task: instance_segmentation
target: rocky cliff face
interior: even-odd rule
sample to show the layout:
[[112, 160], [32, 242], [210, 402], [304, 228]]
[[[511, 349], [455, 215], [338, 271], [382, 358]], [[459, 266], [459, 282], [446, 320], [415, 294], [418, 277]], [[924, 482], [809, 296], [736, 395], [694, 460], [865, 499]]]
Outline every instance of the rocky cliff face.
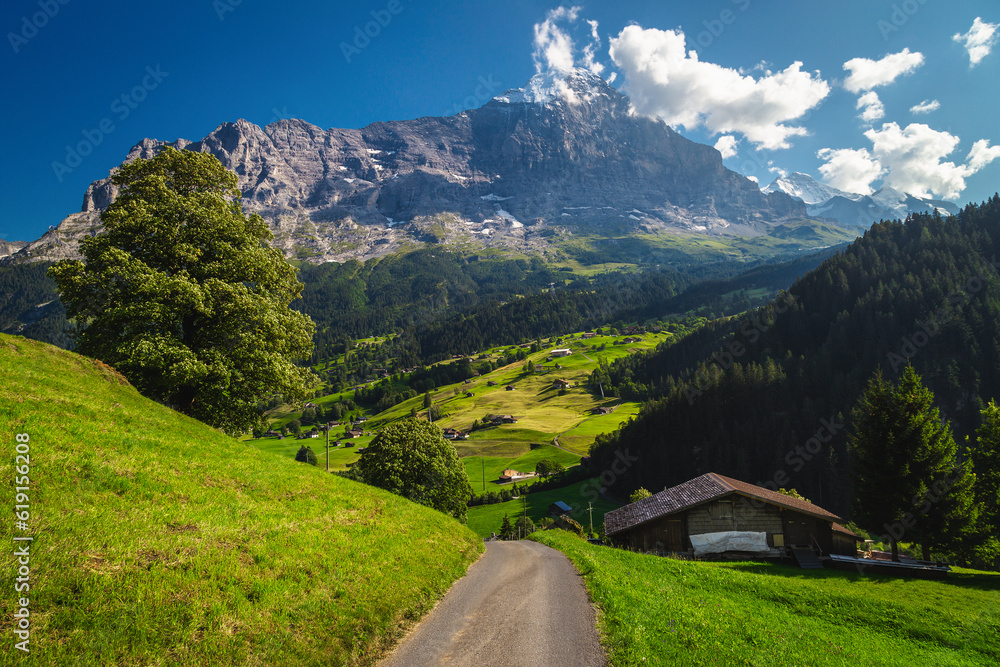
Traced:
[[[322, 129], [300, 120], [282, 120], [262, 128], [243, 120], [223, 124], [203, 140], [163, 142], [147, 138], [135, 146], [126, 159], [148, 158], [165, 145], [212, 153], [238, 175], [246, 212], [259, 212], [273, 227], [276, 244], [290, 257], [321, 261], [374, 257], [411, 244], [428, 241], [514, 247], [526, 251], [544, 250], [553, 234], [608, 234], [667, 231], [752, 236], [764, 233], [771, 224], [806, 216], [805, 205], [782, 192], [762, 193], [753, 182], [725, 168], [715, 149], [686, 140], [661, 122], [633, 114], [628, 99], [591, 73], [576, 69], [570, 73], [536, 75], [525, 88], [509, 90], [478, 109], [447, 117], [376, 123], [360, 129]], [[21, 252], [28, 257], [72, 256], [73, 238], [96, 232], [99, 214], [118, 194], [107, 178], [90, 185], [81, 210]]]
[[0, 240], [0, 258], [5, 257], [17, 252], [26, 246], [28, 243], [17, 241], [11, 242]]

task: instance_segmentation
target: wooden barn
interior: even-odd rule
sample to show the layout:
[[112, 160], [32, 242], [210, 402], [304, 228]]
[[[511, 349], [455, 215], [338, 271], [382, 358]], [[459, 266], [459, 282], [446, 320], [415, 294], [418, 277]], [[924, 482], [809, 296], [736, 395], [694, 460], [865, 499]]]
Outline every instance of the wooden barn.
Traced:
[[857, 536], [841, 525], [844, 520], [830, 512], [809, 502], [778, 493], [765, 488], [713, 473], [701, 476], [605, 514], [605, 533], [615, 545], [637, 550], [664, 553], [695, 553], [691, 537], [730, 532], [764, 533], [769, 555], [783, 554], [786, 548], [808, 549], [820, 555], [837, 554], [855, 556]]

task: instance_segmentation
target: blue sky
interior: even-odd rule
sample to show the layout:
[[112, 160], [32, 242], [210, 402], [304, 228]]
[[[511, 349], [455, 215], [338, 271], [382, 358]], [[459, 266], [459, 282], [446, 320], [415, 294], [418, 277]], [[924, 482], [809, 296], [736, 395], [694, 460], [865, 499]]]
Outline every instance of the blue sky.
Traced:
[[[258, 0], [84, 3], [80, 0], [8, 0], [0, 10], [4, 128], [0, 141], [0, 174], [7, 213], [0, 220], [0, 239], [30, 241], [80, 207], [87, 184], [108, 174], [142, 138], [199, 140], [222, 122], [245, 118], [262, 126], [281, 117], [299, 117], [322, 127], [360, 127], [374, 121], [449, 114], [481, 104], [506, 88], [524, 85], [540, 66], [587, 66], [633, 97], [639, 112], [662, 117], [690, 139], [719, 146], [729, 167], [768, 184], [779, 172], [801, 171], [856, 192], [888, 185], [963, 202], [983, 200], [1000, 188], [1000, 125], [995, 121], [1000, 102], [999, 6], [994, 2], [962, 0], [853, 0], [825, 3], [756, 0], [593, 2], [575, 5], [546, 2], [435, 2], [412, 0], [271, 3]], [[354, 39], [367, 28], [374, 37]]]

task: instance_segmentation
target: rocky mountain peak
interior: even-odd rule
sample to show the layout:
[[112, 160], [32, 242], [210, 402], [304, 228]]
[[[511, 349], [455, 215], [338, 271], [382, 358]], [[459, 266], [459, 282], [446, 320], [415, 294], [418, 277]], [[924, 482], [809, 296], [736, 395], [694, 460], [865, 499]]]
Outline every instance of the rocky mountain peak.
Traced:
[[[524, 87], [510, 90], [476, 109], [450, 116], [375, 123], [359, 129], [324, 129], [299, 119], [278, 120], [262, 128], [244, 119], [224, 123], [198, 141], [144, 139], [133, 147], [125, 161], [151, 157], [164, 146], [211, 153], [238, 176], [245, 211], [260, 213], [273, 227], [276, 245], [295, 258], [324, 261], [376, 256], [415, 242], [470, 243], [511, 247], [528, 253], [547, 247], [554, 234], [617, 235], [668, 232], [751, 235], [766, 233], [768, 225], [806, 216], [804, 204], [782, 192], [762, 193], [752, 181], [725, 168], [716, 149], [687, 140], [659, 120], [632, 114], [629, 99], [586, 69], [537, 73]], [[98, 213], [115, 200], [117, 190], [107, 177], [90, 185], [73, 229], [92, 231]], [[70, 243], [68, 234], [59, 234], [64, 252]], [[43, 249], [33, 248], [33, 257], [45, 254]]]
[[507, 104], [557, 104], [563, 102], [574, 104], [588, 103], [600, 98], [611, 99], [625, 99], [623, 95], [613, 88], [601, 77], [584, 68], [574, 68], [570, 70], [561, 70], [553, 69], [534, 75], [524, 87], [510, 89], [495, 97], [495, 101]]

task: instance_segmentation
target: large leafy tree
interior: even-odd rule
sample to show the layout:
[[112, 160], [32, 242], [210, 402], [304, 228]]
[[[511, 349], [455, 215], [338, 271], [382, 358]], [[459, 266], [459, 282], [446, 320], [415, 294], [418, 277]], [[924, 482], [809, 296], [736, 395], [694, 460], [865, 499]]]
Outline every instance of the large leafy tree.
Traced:
[[383, 427], [372, 441], [353, 468], [354, 474], [367, 483], [387, 490], [465, 521], [468, 501], [472, 495], [472, 489], [464, 467], [460, 462], [455, 447], [444, 439], [440, 428], [432, 423], [411, 418]]
[[848, 440], [853, 454], [853, 473], [856, 496], [855, 515], [858, 522], [874, 529], [885, 530], [890, 541], [894, 560], [898, 560], [898, 541], [904, 538], [922, 544], [925, 558], [931, 548], [947, 549], [954, 546], [973, 526], [974, 516], [971, 492], [972, 478], [957, 461], [957, 448], [950, 427], [940, 416], [932, 392], [923, 385], [920, 377], [911, 366], [907, 366], [897, 384], [891, 384], [879, 370], [870, 381], [852, 413], [852, 428]]
[[62, 261], [50, 270], [69, 313], [79, 324], [77, 351], [114, 365], [144, 394], [232, 434], [262, 422], [256, 404], [268, 394], [280, 393], [291, 399], [304, 398], [316, 380], [310, 371], [293, 363], [311, 353], [314, 326], [310, 318], [287, 307], [303, 290], [294, 270], [267, 241], [272, 237], [262, 217], [243, 215], [236, 176], [211, 155], [167, 148], [154, 157], [123, 165], [111, 178], [119, 196], [101, 215], [105, 232], [80, 242], [85, 261]]

